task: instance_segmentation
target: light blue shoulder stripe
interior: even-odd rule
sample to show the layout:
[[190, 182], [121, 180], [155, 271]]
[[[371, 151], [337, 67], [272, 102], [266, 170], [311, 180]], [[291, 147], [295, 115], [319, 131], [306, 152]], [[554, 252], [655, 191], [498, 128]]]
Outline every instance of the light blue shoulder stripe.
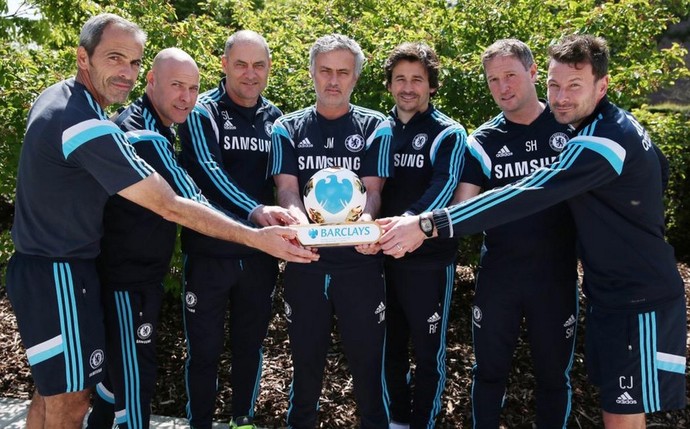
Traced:
[[282, 122], [275, 122], [272, 131], [273, 134], [276, 134], [282, 137], [284, 137], [290, 139], [289, 133], [288, 133], [287, 129], [283, 126]]
[[377, 163], [377, 176], [382, 177], [387, 177], [391, 174], [388, 159], [390, 154], [392, 137], [393, 133], [392, 129], [393, 123], [387, 118], [380, 122], [366, 140], [365, 145], [366, 150], [368, 150], [376, 139], [380, 139]]
[[194, 113], [202, 115], [209, 119], [211, 119], [211, 117], [210, 113], [207, 108], [203, 106], [204, 105], [199, 102], [196, 103], [191, 113]]
[[315, 106], [308, 106], [308, 107], [295, 111], [285, 114], [279, 118], [285, 121], [289, 121], [301, 118], [305, 118], [311, 115], [315, 110]]
[[350, 105], [354, 107], [353, 108], [352, 111], [367, 117], [373, 117], [377, 119], [385, 120], [386, 116], [382, 113], [378, 111], [360, 106], [356, 105]]
[[71, 153], [85, 143], [94, 139], [107, 135], [123, 135], [123, 133], [117, 125], [107, 120], [94, 119], [90, 119], [74, 125], [63, 131], [62, 138], [63, 157], [68, 158]]
[[[441, 143], [449, 134], [454, 134], [462, 136], [466, 135], [465, 134], [464, 129], [458, 125], [450, 126], [444, 129], [434, 140], [430, 149], [430, 160], [432, 164], [435, 162], [435, 158]], [[464, 138], [461, 140], [465, 140]]]
[[620, 175], [622, 170], [626, 155], [626, 150], [619, 144], [611, 139], [593, 136], [584, 136], [580, 135], [575, 137], [568, 142], [568, 145], [578, 145], [586, 148], [600, 154], [602, 156], [609, 162], [614, 170]]
[[129, 131], [125, 133], [128, 141], [133, 145], [138, 143], [142, 141], [162, 141], [168, 144], [168, 140], [158, 132], [149, 130], [137, 130], [133, 131]]
[[451, 200], [458, 183], [460, 175], [464, 166], [464, 158], [463, 156], [466, 145], [465, 135], [464, 132], [454, 132], [455, 137], [448, 166], [448, 179], [432, 203], [424, 211], [431, 211], [440, 208], [446, 207]]
[[392, 123], [388, 120], [384, 121], [382, 121], [377, 127], [374, 132], [374, 138], [386, 136], [392, 136], [393, 134], [392, 127]]
[[433, 117], [444, 126], [450, 126], [454, 125], [462, 128], [462, 125], [458, 122], [457, 121], [438, 110], [434, 110], [433, 114], [432, 112], [432, 117]]
[[389, 158], [391, 150], [392, 140], [392, 133], [381, 133], [380, 149], [378, 154], [377, 167], [377, 175], [380, 177], [388, 177], [391, 173], [392, 168], [390, 167]]
[[483, 173], [487, 178], [491, 178], [492, 165], [491, 158], [486, 152], [483, 147], [476, 139], [473, 134], [468, 137], [467, 142], [467, 147], [470, 153], [479, 163]]
[[283, 160], [283, 154], [282, 139], [288, 140], [294, 148], [294, 143], [291, 138], [281, 119], [278, 119], [274, 124], [271, 137], [272, 143], [270, 156], [272, 157], [272, 161], [270, 174], [275, 175], [279, 174]]
[[211, 102], [214, 103], [220, 100], [220, 99], [225, 92], [226, 91], [222, 91], [217, 87], [199, 95], [198, 102], [203, 103], [207, 103]]

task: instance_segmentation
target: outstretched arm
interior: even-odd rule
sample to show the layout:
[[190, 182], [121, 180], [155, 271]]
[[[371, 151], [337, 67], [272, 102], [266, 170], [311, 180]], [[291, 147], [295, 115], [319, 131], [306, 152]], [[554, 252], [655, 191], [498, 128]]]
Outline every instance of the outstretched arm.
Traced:
[[155, 173], [148, 177], [120, 191], [119, 195], [155, 212], [167, 220], [187, 227], [209, 236], [250, 246], [291, 262], [309, 262], [318, 260], [318, 255], [295, 244], [296, 232], [290, 228], [280, 227], [271, 227], [264, 229], [253, 229], [239, 223], [211, 208], [197, 202], [178, 196], [159, 174]]
[[[625, 152], [616, 142], [606, 139], [579, 136], [571, 140], [556, 162], [548, 166], [537, 169], [533, 173], [514, 183], [485, 192], [475, 197], [455, 205], [433, 212], [434, 235], [447, 238], [479, 232], [531, 214], [576, 195], [611, 181], [621, 174]], [[396, 244], [415, 245], [423, 240], [421, 229], [414, 224], [420, 217], [413, 217], [382, 219], [378, 221], [386, 231], [380, 242], [385, 253], [397, 256], [395, 250]]]

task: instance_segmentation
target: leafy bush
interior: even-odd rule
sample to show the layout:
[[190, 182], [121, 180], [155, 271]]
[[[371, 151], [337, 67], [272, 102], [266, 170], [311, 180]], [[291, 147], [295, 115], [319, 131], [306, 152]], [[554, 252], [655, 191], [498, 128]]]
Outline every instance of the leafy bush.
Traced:
[[690, 112], [654, 112], [647, 106], [631, 111], [645, 127], [656, 144], [661, 148], [670, 163], [670, 175], [669, 186], [665, 193], [666, 205], [667, 236], [670, 243], [675, 247], [676, 255], [679, 260], [686, 261], [690, 260], [690, 183], [687, 179], [690, 175]]

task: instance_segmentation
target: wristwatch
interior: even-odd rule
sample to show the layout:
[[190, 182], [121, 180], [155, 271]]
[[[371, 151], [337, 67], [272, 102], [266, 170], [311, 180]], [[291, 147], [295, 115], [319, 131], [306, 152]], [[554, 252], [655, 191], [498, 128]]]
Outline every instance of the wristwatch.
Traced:
[[419, 216], [419, 226], [422, 231], [426, 236], [428, 238], [432, 237], [434, 228], [433, 216], [430, 212]]

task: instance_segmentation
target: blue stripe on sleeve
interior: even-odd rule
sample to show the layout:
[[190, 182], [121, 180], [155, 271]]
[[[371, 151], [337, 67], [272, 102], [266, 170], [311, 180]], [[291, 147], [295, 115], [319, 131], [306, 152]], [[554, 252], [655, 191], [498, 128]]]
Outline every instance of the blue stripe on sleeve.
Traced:
[[90, 119], [74, 125], [63, 132], [62, 139], [62, 148], [65, 159], [67, 159], [71, 153], [85, 143], [103, 136], [110, 135], [116, 136], [124, 134], [115, 124], [106, 120]]
[[626, 153], [625, 149], [619, 144], [612, 140], [607, 138], [581, 135], [573, 138], [568, 143], [568, 145], [580, 145], [599, 154], [609, 162], [614, 170], [620, 175], [624, 164]]
[[200, 166], [214, 185], [232, 204], [249, 213], [260, 204], [236, 187], [225, 175], [217, 162], [213, 160], [212, 155], [208, 149], [207, 143], [203, 131], [201, 120], [198, 115], [191, 114], [188, 118], [189, 129], [192, 136], [192, 143], [197, 160]]
[[[424, 211], [431, 211], [435, 209], [446, 207], [451, 200], [458, 183], [459, 177], [464, 167], [464, 153], [466, 146], [466, 142], [462, 128], [456, 127], [450, 129], [454, 134], [454, 138], [453, 147], [448, 166], [448, 179], [444, 185], [443, 189], [439, 193], [432, 203]], [[443, 137], [448, 134], [443, 133]], [[434, 152], [438, 150], [436, 148]]]
[[280, 174], [283, 160], [283, 148], [281, 143], [283, 139], [291, 140], [287, 130], [280, 121], [276, 121], [274, 124], [271, 137], [272, 141], [271, 154], [272, 158], [272, 162], [270, 174], [271, 176]]
[[470, 135], [467, 139], [467, 149], [472, 156], [477, 160], [481, 168], [483, 173], [487, 178], [491, 178], [491, 174], [492, 164], [491, 159], [484, 149], [482, 145], [477, 141], [473, 135]]
[[186, 198], [209, 205], [206, 199], [201, 193], [199, 189], [187, 173], [177, 162], [168, 146], [167, 139], [165, 142], [159, 141], [152, 142], [164, 166], [173, 178], [175, 188], [179, 191], [180, 195]]

